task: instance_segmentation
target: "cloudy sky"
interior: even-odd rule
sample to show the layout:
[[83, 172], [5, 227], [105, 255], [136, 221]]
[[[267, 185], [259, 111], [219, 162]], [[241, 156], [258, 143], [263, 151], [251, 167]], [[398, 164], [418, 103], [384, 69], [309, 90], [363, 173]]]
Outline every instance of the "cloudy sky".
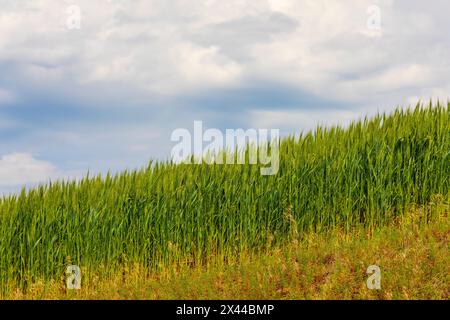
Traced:
[[174, 144], [169, 137], [175, 128], [193, 129], [193, 120], [203, 120], [206, 127], [220, 128], [279, 128], [284, 135], [310, 129], [317, 124], [344, 124], [363, 115], [389, 110], [432, 98], [446, 100], [450, 95], [450, 2], [446, 0], [332, 0], [149, 0], [145, 1], [107, 0], [0, 0], [0, 193], [14, 192], [23, 185], [31, 185], [60, 177], [80, 177], [86, 172], [116, 171], [144, 166], [150, 158], [167, 159]]

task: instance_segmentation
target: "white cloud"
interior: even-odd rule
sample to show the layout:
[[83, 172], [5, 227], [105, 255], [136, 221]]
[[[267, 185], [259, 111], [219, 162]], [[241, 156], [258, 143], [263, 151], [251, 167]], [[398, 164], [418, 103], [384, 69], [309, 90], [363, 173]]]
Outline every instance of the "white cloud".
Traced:
[[45, 183], [51, 180], [64, 179], [77, 179], [82, 176], [82, 172], [70, 171], [65, 172], [59, 169], [54, 165], [47, 161], [37, 159], [28, 153], [20, 153], [19, 152], [6, 154], [0, 157], [0, 195], [18, 191], [24, 186], [31, 187], [41, 183]]
[[[427, 5], [427, 11], [412, 3], [400, 2], [394, 7], [392, 1], [377, 1], [381, 13], [382, 23], [382, 34], [378, 37], [372, 38], [366, 27], [366, 9], [374, 1], [282, 1], [281, 5], [274, 1], [274, 6], [285, 14], [298, 18], [300, 25], [295, 32], [277, 37], [273, 41], [256, 45], [250, 52], [255, 63], [254, 67], [261, 76], [278, 78], [308, 90], [320, 96], [325, 95], [329, 98], [358, 103], [365, 103], [369, 99], [374, 102], [395, 105], [404, 97], [403, 89], [413, 92], [418, 88], [432, 85], [444, 88], [450, 81], [450, 36], [442, 32], [443, 24], [448, 28], [448, 20], [434, 18], [439, 16], [439, 10], [449, 9], [448, 4], [441, 3], [436, 6], [432, 4]], [[387, 97], [395, 93], [397, 101], [386, 98], [380, 100], [380, 95]]]
[[50, 163], [45, 161], [35, 159], [33, 156], [27, 153], [12, 153], [0, 157], [0, 187], [30, 184], [47, 181], [49, 178], [54, 177], [58, 174], [57, 168]]
[[[266, 79], [283, 82], [320, 95], [326, 90], [329, 98], [348, 99], [360, 102], [367, 98], [367, 93], [359, 94], [357, 89], [369, 86], [375, 93], [387, 92], [410, 87], [412, 77], [420, 76], [426, 71], [426, 77], [420, 79], [420, 85], [438, 87], [437, 80], [450, 82], [449, 62], [450, 42], [449, 36], [443, 33], [449, 26], [442, 14], [450, 7], [446, 2], [428, 4], [426, 12], [420, 2], [402, 1], [380, 0], [313, 1], [309, 0], [225, 1], [136, 1], [131, 4], [126, 1], [76, 1], [82, 12], [80, 30], [69, 30], [66, 26], [67, 15], [66, 8], [74, 3], [70, 1], [32, 0], [13, 5], [6, 4], [0, 16], [0, 60], [10, 60], [20, 64], [23, 75], [36, 82], [48, 82], [66, 87], [76, 84], [95, 93], [95, 86], [106, 83], [142, 89], [144, 93], [182, 94], [191, 91], [242, 85], [251, 79]], [[367, 28], [368, 8], [375, 3], [380, 9], [382, 33], [374, 39]], [[438, 70], [444, 70], [446, 76], [441, 80]]]

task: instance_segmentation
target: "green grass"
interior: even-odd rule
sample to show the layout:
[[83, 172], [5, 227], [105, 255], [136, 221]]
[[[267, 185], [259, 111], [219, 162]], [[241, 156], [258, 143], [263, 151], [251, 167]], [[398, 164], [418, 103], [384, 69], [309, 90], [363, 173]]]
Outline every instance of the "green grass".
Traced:
[[258, 165], [177, 165], [170, 163], [150, 163], [145, 169], [113, 175], [88, 177], [78, 182], [57, 182], [0, 200], [0, 289], [2, 294], [8, 294], [18, 287], [25, 291], [35, 282], [59, 279], [70, 262], [88, 271], [83, 275], [87, 280], [99, 274], [103, 276], [113, 275], [124, 266], [138, 264], [150, 272], [161, 270], [174, 263], [183, 263], [187, 265], [204, 265], [211, 256], [231, 257], [243, 252], [254, 252], [295, 239], [305, 233], [320, 232], [337, 226], [347, 230], [360, 223], [370, 229], [383, 225], [402, 215], [410, 204], [426, 205], [434, 195], [442, 195], [447, 202], [450, 196], [450, 104], [395, 111], [392, 115], [382, 115], [353, 123], [347, 128], [318, 128], [297, 138], [291, 137], [282, 140], [280, 147], [280, 168], [277, 175], [261, 176]]

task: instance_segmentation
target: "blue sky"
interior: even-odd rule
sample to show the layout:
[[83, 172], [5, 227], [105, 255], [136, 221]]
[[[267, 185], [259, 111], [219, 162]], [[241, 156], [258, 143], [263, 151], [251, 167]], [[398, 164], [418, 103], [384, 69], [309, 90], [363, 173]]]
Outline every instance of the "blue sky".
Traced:
[[450, 94], [450, 24], [447, 16], [450, 9], [449, 1], [364, 0], [320, 1], [295, 0], [213, 1], [175, 0], [171, 1], [79, 0], [36, 0], [10, 1], [0, 0], [0, 193], [16, 192], [22, 185], [31, 186], [51, 179], [83, 176], [87, 171], [96, 172], [114, 171], [144, 166], [151, 159], [167, 159], [174, 144], [169, 137], [175, 128], [192, 129], [194, 120], [203, 120], [206, 126], [220, 128], [279, 128], [284, 135], [310, 129], [319, 124], [345, 124], [362, 116], [413, 104], [420, 100], [439, 99], [446, 101]]

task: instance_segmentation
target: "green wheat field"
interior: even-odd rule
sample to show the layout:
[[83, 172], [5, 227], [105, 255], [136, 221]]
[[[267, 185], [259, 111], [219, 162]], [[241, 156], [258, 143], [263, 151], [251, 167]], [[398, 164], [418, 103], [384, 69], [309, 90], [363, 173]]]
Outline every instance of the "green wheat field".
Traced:
[[[220, 299], [224, 298], [275, 299], [366, 299], [450, 299], [449, 260], [450, 225], [448, 216], [450, 199], [450, 103], [407, 108], [356, 121], [346, 127], [319, 127], [313, 131], [282, 139], [280, 143], [280, 166], [277, 175], [262, 176], [258, 165], [191, 165], [166, 162], [151, 162], [145, 168], [113, 175], [88, 176], [78, 181], [57, 181], [0, 199], [0, 297], [4, 299]], [[378, 264], [382, 271], [382, 290], [366, 289], [366, 268], [372, 264]], [[79, 265], [82, 273], [81, 290], [67, 290], [65, 281], [67, 265]]]

